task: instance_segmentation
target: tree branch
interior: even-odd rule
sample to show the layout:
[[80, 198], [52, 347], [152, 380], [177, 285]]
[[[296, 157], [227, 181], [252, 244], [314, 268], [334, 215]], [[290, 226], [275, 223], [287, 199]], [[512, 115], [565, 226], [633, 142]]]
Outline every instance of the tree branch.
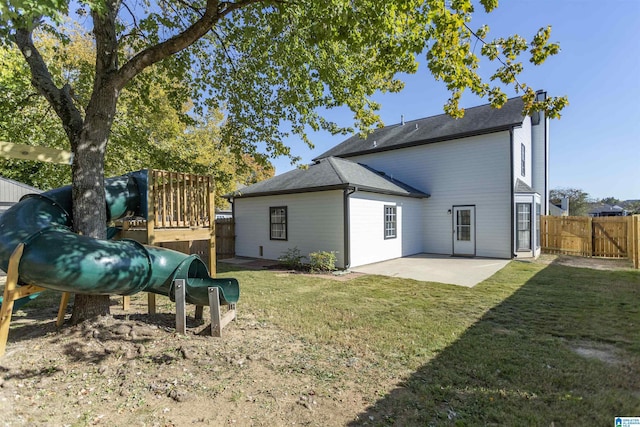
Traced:
[[104, 79], [117, 69], [118, 51], [118, 42], [115, 23], [120, 1], [118, 0], [109, 0], [105, 2], [106, 11], [99, 12], [95, 10], [91, 12], [93, 20], [94, 26], [93, 30], [96, 43], [96, 71], [94, 83], [94, 92], [104, 84]]
[[[516, 84], [516, 87], [526, 91], [526, 86], [520, 83], [517, 78], [517, 74], [513, 70], [510, 64], [508, 64], [498, 55], [496, 58], [511, 74]], [[482, 38], [465, 23], [464, 22], [464, 27], [476, 38], [476, 42], [479, 41], [484, 45], [489, 44]]]
[[14, 40], [24, 57], [30, 69], [32, 77], [31, 82], [36, 89], [51, 105], [62, 122], [64, 129], [71, 141], [73, 141], [80, 131], [82, 127], [83, 121], [81, 113], [74, 103], [72, 95], [72, 89], [69, 84], [65, 84], [62, 88], [58, 88], [55, 84], [46, 64], [43, 58], [33, 42], [32, 30], [24, 28], [17, 28], [14, 36]]
[[193, 44], [211, 30], [217, 21], [236, 10], [254, 3], [262, 2], [264, 0], [242, 0], [234, 3], [226, 2], [221, 2], [217, 0], [207, 0], [206, 9], [200, 18], [182, 32], [172, 38], [143, 50], [132, 58], [125, 64], [120, 69], [114, 79], [115, 86], [118, 90], [125, 86], [129, 81], [144, 69], [186, 48]]
[[205, 16], [204, 15], [201, 10], [197, 8], [183, 0], [177, 0], [177, 2], [181, 4], [187, 8], [190, 9], [196, 13], [201, 17]]

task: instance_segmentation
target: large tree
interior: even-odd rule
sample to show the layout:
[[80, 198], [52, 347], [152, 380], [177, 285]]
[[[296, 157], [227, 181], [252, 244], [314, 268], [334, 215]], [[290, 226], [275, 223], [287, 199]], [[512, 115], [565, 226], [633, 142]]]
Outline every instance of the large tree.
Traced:
[[[474, 9], [471, 0], [232, 0], [160, 0], [156, 2], [117, 0], [83, 0], [76, 4], [65, 0], [1, 0], [0, 36], [18, 45], [30, 69], [33, 85], [54, 109], [61, 122], [75, 156], [72, 169], [74, 230], [98, 238], [105, 237], [104, 187], [104, 159], [119, 97], [127, 85], [136, 84], [141, 97], [149, 94], [147, 83], [155, 73], [145, 72], [152, 66], [161, 74], [189, 82], [189, 93], [182, 93], [167, 80], [164, 90], [180, 109], [186, 96], [193, 100], [196, 113], [219, 107], [225, 114], [224, 138], [251, 154], [261, 143], [268, 155], [290, 154], [282, 140], [290, 132], [307, 141], [306, 129], [344, 130], [320, 116], [317, 109], [346, 106], [352, 110], [356, 126], [363, 131], [378, 123], [377, 104], [370, 98], [378, 91], [398, 91], [403, 87], [397, 73], [414, 73], [422, 56], [434, 77], [444, 82], [452, 94], [444, 109], [455, 117], [463, 114], [457, 103], [466, 88], [499, 106], [507, 100], [501, 85], [512, 85], [524, 94], [526, 112], [543, 109], [552, 117], [558, 116], [567, 99], [553, 97], [538, 103], [531, 88], [517, 81], [523, 53], [536, 66], [560, 49], [557, 44], [549, 42], [550, 28], [542, 28], [528, 42], [518, 35], [486, 42], [487, 26], [470, 28]], [[96, 51], [95, 63], [90, 71], [93, 75], [89, 98], [77, 100], [70, 82], [55, 82], [50, 71], [57, 65], [45, 61], [34, 38], [34, 30], [39, 27], [65, 40], [67, 36], [58, 24], [65, 17], [78, 20], [92, 32]], [[84, 296], [76, 299], [73, 319], [80, 320], [85, 317], [108, 312], [108, 299]], [[481, 40], [481, 54], [498, 65], [490, 83], [482, 80], [477, 71], [479, 59], [475, 52], [476, 40]], [[497, 0], [480, 0], [487, 13], [497, 7]]]
[[[112, 176], [143, 168], [155, 168], [210, 175], [214, 177], [216, 192], [216, 206], [226, 206], [228, 202], [220, 196], [235, 189], [237, 183], [247, 185], [273, 175], [273, 168], [264, 156], [235, 152], [222, 141], [223, 114], [218, 110], [209, 110], [206, 115], [189, 114], [191, 103], [185, 103], [183, 110], [176, 110], [164, 89], [166, 77], [155, 73], [153, 83], [145, 83], [151, 89], [143, 97], [135, 84], [130, 85], [120, 94], [116, 116], [111, 130], [105, 158], [105, 176]], [[0, 101], [0, 140], [23, 144], [70, 150], [70, 145], [60, 121], [46, 100], [39, 96], [30, 82], [30, 71], [19, 50], [13, 45], [0, 45], [0, 93], [4, 94]], [[46, 63], [56, 63], [56, 67], [50, 70], [55, 82], [71, 81], [76, 100], [88, 99], [91, 93], [92, 71], [95, 51], [91, 40], [82, 28], [70, 26], [68, 32], [71, 37], [63, 42], [50, 34], [40, 31], [34, 35]], [[71, 168], [67, 165], [0, 158], [0, 175], [46, 190], [71, 183]], [[181, 93], [187, 92], [185, 84], [173, 78], [172, 87], [182, 87]], [[88, 71], [82, 74], [75, 71], [83, 69]]]
[[569, 205], [569, 216], [583, 216], [587, 215], [589, 208], [589, 203], [591, 202], [589, 194], [581, 189], [575, 188], [555, 188], [550, 191], [549, 197], [551, 202], [557, 205], [561, 204], [562, 199], [568, 199]]

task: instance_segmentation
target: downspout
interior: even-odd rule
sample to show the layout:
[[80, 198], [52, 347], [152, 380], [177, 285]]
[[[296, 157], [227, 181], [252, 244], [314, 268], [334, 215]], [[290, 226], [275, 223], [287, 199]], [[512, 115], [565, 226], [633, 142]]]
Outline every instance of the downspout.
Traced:
[[[549, 155], [548, 151], [549, 147], [549, 142], [547, 125], [548, 121], [547, 117], [545, 112], [544, 117], [544, 167], [545, 173], [544, 188], [545, 194], [542, 196], [544, 197], [545, 215], [549, 215], [549, 190], [548, 186], [549, 176], [549, 172], [548, 165]], [[546, 92], [545, 95], [546, 98]]]
[[344, 269], [347, 270], [350, 266], [350, 221], [349, 196], [357, 191], [357, 188], [353, 187], [348, 187], [344, 189], [343, 196], [343, 228], [344, 236], [343, 234], [344, 242]]
[[510, 209], [511, 215], [511, 229], [510, 233], [511, 235], [512, 255], [512, 259], [517, 257], [516, 249], [515, 236], [515, 223], [514, 219], [515, 211], [515, 205], [514, 182], [514, 130], [512, 127], [509, 131], [510, 139], [510, 174], [509, 181], [510, 185], [511, 205]]

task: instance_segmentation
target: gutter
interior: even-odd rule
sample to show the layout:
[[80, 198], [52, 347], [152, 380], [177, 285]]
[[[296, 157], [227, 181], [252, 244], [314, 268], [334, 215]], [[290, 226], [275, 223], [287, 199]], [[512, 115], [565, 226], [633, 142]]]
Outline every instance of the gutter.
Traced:
[[349, 196], [359, 190], [357, 187], [348, 187], [344, 189], [343, 196], [343, 240], [344, 248], [344, 269], [347, 270], [350, 266], [350, 221]]
[[[345, 190], [353, 188], [352, 184], [346, 183], [345, 184], [341, 184], [326, 186], [294, 189], [276, 190], [264, 192], [244, 194], [240, 191], [222, 196], [228, 200], [239, 198], [261, 197], [278, 195], [295, 194], [318, 192], [336, 190]], [[358, 186], [357, 191], [371, 192], [372, 193], [398, 196], [414, 198], [429, 198], [431, 194], [423, 193], [413, 193], [409, 192], [405, 193], [377, 188], [364, 186]]]

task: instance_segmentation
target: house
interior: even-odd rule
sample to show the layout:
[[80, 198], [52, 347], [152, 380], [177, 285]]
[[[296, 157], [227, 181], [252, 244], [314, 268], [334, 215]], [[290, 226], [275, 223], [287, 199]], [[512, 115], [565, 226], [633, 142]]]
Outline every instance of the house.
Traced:
[[589, 211], [588, 214], [591, 217], [600, 217], [623, 216], [627, 216], [628, 212], [623, 208], [617, 205], [601, 204], [596, 206]]
[[33, 187], [5, 177], [0, 177], [0, 215], [3, 213], [19, 201], [22, 196], [33, 193], [41, 193], [42, 191]]
[[[302, 254], [318, 251], [336, 251], [338, 267], [347, 268], [420, 253], [502, 258], [535, 257], [540, 254], [539, 217], [549, 211], [548, 188], [548, 121], [544, 114], [522, 116], [523, 100], [513, 97], [499, 110], [486, 105], [467, 109], [462, 120], [441, 115], [400, 123], [375, 130], [365, 139], [353, 136], [317, 157], [307, 169], [294, 170], [250, 186], [226, 196], [232, 203], [236, 227], [236, 255], [277, 259], [287, 249], [298, 248]], [[547, 95], [540, 91], [537, 96], [542, 99]]]
[[549, 203], [549, 215], [554, 216], [569, 216], [569, 199], [565, 197], [561, 199], [559, 205], [552, 202]]

